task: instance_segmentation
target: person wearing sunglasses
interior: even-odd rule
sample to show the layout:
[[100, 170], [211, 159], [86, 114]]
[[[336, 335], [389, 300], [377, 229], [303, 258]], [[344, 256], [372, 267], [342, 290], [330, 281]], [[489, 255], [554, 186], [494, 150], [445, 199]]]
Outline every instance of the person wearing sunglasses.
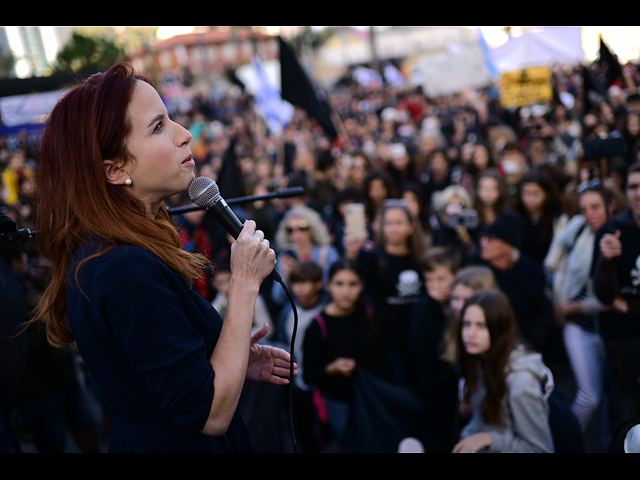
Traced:
[[[277, 264], [285, 282], [289, 281], [291, 272], [299, 262], [312, 261], [320, 266], [323, 271], [323, 286], [325, 285], [330, 266], [340, 258], [340, 254], [332, 243], [328, 228], [317, 211], [310, 207], [303, 205], [299, 205], [289, 209], [279, 224], [274, 240], [274, 247], [277, 253]], [[283, 316], [288, 311], [286, 307], [287, 299], [283, 290], [278, 284], [274, 283], [271, 290], [272, 299]]]

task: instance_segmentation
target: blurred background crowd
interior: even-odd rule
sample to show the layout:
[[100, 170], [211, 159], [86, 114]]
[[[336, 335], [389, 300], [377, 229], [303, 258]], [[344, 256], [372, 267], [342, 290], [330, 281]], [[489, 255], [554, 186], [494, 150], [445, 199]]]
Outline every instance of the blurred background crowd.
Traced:
[[[552, 97], [547, 101], [511, 109], [502, 104], [497, 85], [431, 97], [419, 85], [361, 81], [352, 70], [326, 92], [329, 127], [297, 105], [289, 122], [276, 135], [259, 112], [256, 97], [246, 91], [209, 97], [202, 95], [171, 110], [173, 120], [189, 129], [197, 176], [207, 176], [218, 182], [224, 199], [264, 195], [290, 187], [303, 187], [304, 195], [233, 204], [237, 217], [254, 219], [278, 255], [278, 267], [294, 296], [299, 316], [295, 354], [303, 370], [314, 368], [302, 351], [321, 348], [305, 334], [317, 315], [333, 298], [330, 269], [337, 261], [352, 260], [362, 273], [364, 302], [375, 307], [373, 315], [384, 337], [381, 347], [391, 360], [384, 370], [393, 385], [432, 395], [434, 378], [455, 378], [452, 395], [442, 399], [441, 411], [452, 409], [455, 422], [442, 424], [442, 444], [448, 448], [464, 422], [457, 393], [458, 373], [446, 358], [447, 332], [464, 302], [462, 277], [478, 266], [491, 277], [486, 285], [501, 289], [511, 300], [521, 336], [544, 360], [570, 395], [565, 398], [584, 433], [598, 431], [593, 451], [607, 451], [614, 428], [638, 414], [637, 383], [624, 417], [608, 400], [607, 380], [590, 378], [586, 370], [602, 369], [607, 356], [588, 366], [578, 353], [589, 342], [602, 342], [600, 319], [604, 306], [585, 285], [593, 285], [595, 267], [579, 275], [571, 252], [584, 228], [591, 229], [592, 241], [581, 253], [582, 264], [589, 267], [598, 244], [592, 239], [617, 216], [634, 208], [627, 193], [628, 168], [640, 160], [640, 65], [632, 62], [620, 64], [618, 74], [610, 78], [611, 65], [596, 61], [586, 66], [551, 65]], [[65, 437], [70, 431], [80, 451], [100, 451], [99, 438], [109, 436], [109, 413], [75, 352], [50, 352], [41, 332], [33, 330], [1, 350], [3, 381], [16, 390], [2, 392], [5, 427], [13, 432], [16, 450], [62, 451], [69, 446]], [[180, 211], [193, 204], [185, 193], [165, 200], [187, 249], [205, 251], [217, 265], [196, 287], [224, 315], [231, 240], [205, 210]], [[25, 134], [11, 146], [0, 136], [1, 213], [13, 220], [17, 229], [36, 229], [38, 145]], [[13, 243], [0, 239], [3, 323], [26, 318], [46, 279], [47, 266], [32, 242]], [[241, 407], [259, 451], [287, 451], [287, 396], [250, 387]], [[313, 375], [304, 373], [295, 386], [297, 431], [303, 451], [323, 451], [337, 435], [324, 425], [313, 401]], [[268, 341], [290, 347], [293, 313], [282, 288], [268, 279], [263, 285], [254, 323], [271, 325]], [[71, 404], [81, 411], [88, 395], [95, 397], [100, 413], [87, 411], [48, 429], [59, 434], [39, 443], [39, 424]], [[353, 204], [362, 206], [365, 233], [359, 237], [350, 219]], [[428, 333], [414, 330], [416, 315], [434, 325]], [[404, 369], [422, 354], [430, 368]], [[389, 219], [394, 208], [403, 210], [394, 227]], [[603, 202], [595, 215], [585, 199]], [[64, 387], [66, 393], [54, 401], [47, 395]], [[378, 259], [376, 251], [405, 261]], [[578, 327], [590, 338], [567, 332]]]

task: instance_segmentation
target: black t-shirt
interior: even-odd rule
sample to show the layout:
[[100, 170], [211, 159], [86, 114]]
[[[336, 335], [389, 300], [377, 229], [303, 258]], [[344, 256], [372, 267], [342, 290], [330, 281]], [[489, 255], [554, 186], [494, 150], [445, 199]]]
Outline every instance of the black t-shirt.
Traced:
[[311, 322], [305, 333], [303, 341], [303, 370], [305, 383], [317, 387], [329, 398], [340, 400], [350, 400], [353, 392], [354, 378], [340, 375], [329, 376], [325, 371], [325, 367], [338, 358], [350, 358], [356, 360], [357, 365], [361, 365], [378, 375], [385, 376], [384, 369], [384, 360], [380, 352], [379, 346], [367, 309], [360, 308], [353, 314], [346, 317], [334, 317], [323, 311]]
[[[640, 302], [640, 229], [635, 223], [630, 210], [627, 210], [611, 221], [611, 226], [606, 225], [598, 232], [595, 241], [593, 268], [594, 268], [594, 287], [597, 297], [605, 304], [609, 305], [618, 294], [629, 303], [629, 312], [624, 314], [613, 311], [602, 312], [600, 316], [600, 332], [605, 340], [636, 338], [640, 337], [640, 321], [638, 309]], [[601, 261], [600, 256], [599, 242], [604, 234], [617, 230], [621, 231], [622, 255], [609, 262]]]
[[[521, 250], [523, 253], [528, 255], [542, 265], [552, 242], [552, 232], [548, 232], [545, 236], [545, 225], [543, 220], [530, 218], [523, 215], [525, 221], [523, 229], [523, 244]], [[552, 225], [548, 225], [547, 229], [552, 230]]]
[[413, 381], [413, 385], [420, 390], [427, 390], [442, 380], [443, 376], [452, 372], [451, 368], [440, 358], [444, 348], [444, 336], [449, 323], [449, 313], [445, 312], [440, 304], [426, 292], [417, 302], [413, 304], [411, 320], [407, 337], [407, 348], [412, 360], [411, 368]]
[[380, 329], [383, 337], [392, 346], [399, 348], [404, 348], [412, 311], [412, 306], [426, 291], [424, 280], [417, 261], [412, 255], [400, 256], [394, 256], [385, 252], [383, 248], [378, 248], [373, 251], [363, 251], [360, 255], [359, 262], [365, 281], [365, 294], [373, 307], [376, 324]]

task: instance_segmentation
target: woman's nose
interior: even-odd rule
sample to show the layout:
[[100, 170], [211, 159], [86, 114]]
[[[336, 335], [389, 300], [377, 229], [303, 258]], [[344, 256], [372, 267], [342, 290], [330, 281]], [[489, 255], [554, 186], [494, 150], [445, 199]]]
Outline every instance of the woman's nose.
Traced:
[[178, 124], [176, 124], [178, 129], [176, 133], [176, 144], [179, 146], [184, 146], [190, 143], [192, 139], [192, 135], [190, 131]]

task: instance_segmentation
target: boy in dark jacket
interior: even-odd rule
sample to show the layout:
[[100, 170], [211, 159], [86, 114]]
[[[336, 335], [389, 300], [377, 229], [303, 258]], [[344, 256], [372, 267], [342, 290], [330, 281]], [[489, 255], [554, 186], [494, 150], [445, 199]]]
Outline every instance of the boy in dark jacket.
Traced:
[[407, 341], [407, 345], [414, 362], [414, 386], [420, 390], [427, 389], [440, 380], [439, 376], [444, 365], [440, 357], [442, 352], [444, 333], [449, 322], [450, 308], [449, 303], [451, 291], [456, 274], [460, 267], [461, 260], [459, 251], [443, 247], [438, 247], [430, 250], [422, 264], [426, 292], [420, 296], [417, 302], [413, 305]]

